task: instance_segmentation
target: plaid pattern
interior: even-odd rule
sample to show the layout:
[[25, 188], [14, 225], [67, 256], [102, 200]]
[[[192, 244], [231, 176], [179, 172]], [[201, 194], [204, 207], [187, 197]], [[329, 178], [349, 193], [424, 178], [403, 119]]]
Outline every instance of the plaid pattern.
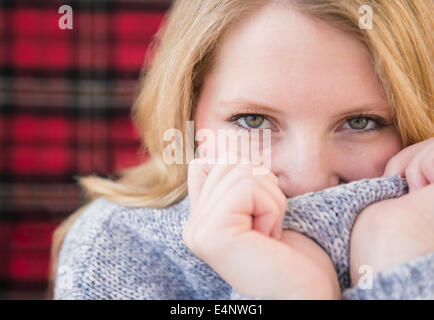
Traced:
[[[84, 0], [78, 1], [56, 0], [44, 1], [0, 0], [0, 299], [44, 299], [46, 295], [50, 248], [52, 232], [62, 220], [80, 206], [80, 191], [73, 177], [96, 172], [102, 175], [109, 174], [118, 169], [144, 161], [144, 156], [138, 156], [139, 139], [131, 124], [129, 113], [137, 86], [137, 81], [147, 47], [170, 4], [170, 0]], [[73, 30], [61, 30], [58, 25], [60, 5], [69, 4], [73, 10]]]

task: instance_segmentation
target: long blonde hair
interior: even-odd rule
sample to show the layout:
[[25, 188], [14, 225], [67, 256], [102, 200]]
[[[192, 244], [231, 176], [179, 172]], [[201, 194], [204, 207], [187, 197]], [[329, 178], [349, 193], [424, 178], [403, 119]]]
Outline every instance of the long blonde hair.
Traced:
[[[143, 141], [141, 152], [149, 151], [151, 159], [137, 166], [121, 170], [107, 180], [94, 174], [77, 178], [88, 201], [100, 197], [104, 197], [122, 205], [142, 207], [165, 207], [177, 202], [187, 194], [187, 164], [176, 164], [170, 165], [163, 161], [162, 153], [168, 142], [163, 141], [163, 133], [170, 128], [176, 128], [185, 133], [187, 120], [192, 120], [204, 75], [212, 68], [216, 49], [228, 27], [248, 17], [253, 11], [270, 2], [291, 7], [330, 23], [341, 29], [354, 35], [367, 46], [371, 54], [373, 65], [384, 89], [393, 114], [395, 124], [400, 134], [404, 147], [434, 136], [433, 73], [432, 7], [424, 0], [404, 1], [388, 0], [229, 0], [178, 0], [173, 3], [147, 54], [142, 72], [140, 89], [131, 112], [132, 119]], [[373, 28], [364, 30], [359, 27], [359, 7], [368, 4], [373, 11]]]

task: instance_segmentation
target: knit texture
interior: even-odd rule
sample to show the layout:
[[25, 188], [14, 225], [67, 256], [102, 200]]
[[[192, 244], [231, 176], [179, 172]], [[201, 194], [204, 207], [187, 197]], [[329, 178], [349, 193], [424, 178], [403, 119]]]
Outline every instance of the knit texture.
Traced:
[[[247, 299], [228, 284], [210, 267], [190, 251], [183, 243], [182, 231], [190, 213], [188, 196], [172, 206], [159, 209], [125, 207], [103, 198], [95, 199], [76, 221], [67, 234], [60, 253], [54, 299]], [[344, 299], [387, 299], [391, 298], [408, 299], [432, 299], [434, 290], [434, 254], [418, 258], [385, 273], [375, 274], [372, 289], [364, 289], [359, 286], [348, 288], [349, 281], [348, 258], [350, 233], [357, 214], [368, 205], [377, 201], [398, 197], [407, 192], [406, 181], [398, 175], [393, 177], [365, 179], [288, 199], [288, 206], [284, 222], [285, 228], [299, 231], [317, 242], [330, 256], [337, 271]]]
[[311, 238], [328, 253], [335, 267], [342, 291], [351, 286], [349, 267], [349, 256], [350, 234], [357, 215], [368, 205], [381, 200], [399, 197], [409, 190], [405, 179], [397, 176], [393, 179], [374, 178], [356, 181], [333, 188], [329, 188], [318, 192], [313, 192], [289, 199], [286, 214], [283, 223], [283, 228], [297, 231]]
[[343, 299], [354, 300], [377, 300], [392, 299], [396, 300], [413, 299], [434, 299], [434, 251], [425, 256], [416, 258], [407, 263], [401, 265], [394, 269], [381, 272], [375, 275], [371, 289], [365, 289], [360, 286], [345, 290], [343, 294]]

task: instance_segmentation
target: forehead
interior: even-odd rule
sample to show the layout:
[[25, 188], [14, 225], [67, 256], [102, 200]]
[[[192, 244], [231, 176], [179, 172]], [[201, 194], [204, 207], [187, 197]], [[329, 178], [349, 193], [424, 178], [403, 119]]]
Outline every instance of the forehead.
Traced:
[[368, 52], [364, 45], [355, 38], [323, 22], [290, 9], [282, 7], [267, 6], [262, 8], [247, 19], [233, 26], [227, 31], [217, 52], [215, 70], [212, 75], [218, 85], [214, 88], [227, 98], [237, 98], [244, 97], [264, 103], [272, 102], [277, 105], [288, 105], [289, 100], [295, 104], [310, 102], [323, 104], [331, 99], [334, 105], [345, 104], [349, 100], [360, 100], [376, 98], [382, 99], [383, 95], [370, 61]]

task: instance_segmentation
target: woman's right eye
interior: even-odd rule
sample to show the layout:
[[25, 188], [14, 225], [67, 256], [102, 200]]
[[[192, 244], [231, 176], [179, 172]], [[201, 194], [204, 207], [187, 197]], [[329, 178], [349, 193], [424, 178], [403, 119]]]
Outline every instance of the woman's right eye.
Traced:
[[232, 116], [228, 121], [233, 122], [238, 126], [247, 130], [254, 129], [272, 129], [272, 125], [270, 121], [268, 120], [266, 116], [259, 114], [237, 114]]

